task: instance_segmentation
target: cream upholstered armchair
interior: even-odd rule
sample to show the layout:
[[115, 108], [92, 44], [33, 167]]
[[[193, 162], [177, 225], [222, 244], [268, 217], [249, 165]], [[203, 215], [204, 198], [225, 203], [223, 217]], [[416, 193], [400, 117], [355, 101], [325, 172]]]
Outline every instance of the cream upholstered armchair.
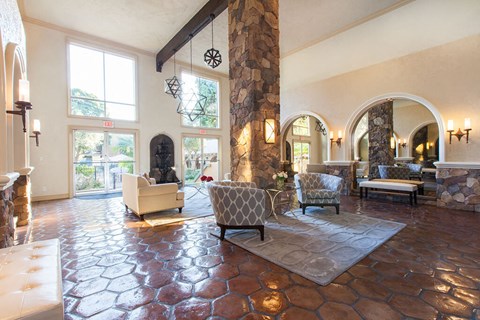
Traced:
[[302, 173], [294, 175], [294, 177], [298, 200], [302, 209], [302, 213], [305, 214], [305, 210], [307, 206], [318, 206], [322, 207], [327, 206], [335, 206], [337, 215], [339, 214], [340, 196], [340, 192], [342, 188], [343, 179], [339, 177], [322, 173]]
[[183, 191], [178, 191], [178, 185], [174, 183], [157, 184], [151, 185], [150, 183], [145, 177], [126, 173], [122, 175], [122, 189], [123, 199], [126, 209], [130, 209], [139, 216], [149, 213], [176, 208], [181, 212], [184, 205], [184, 195]]
[[221, 228], [220, 240], [224, 240], [226, 229], [258, 229], [260, 232], [261, 240], [264, 241], [265, 207], [265, 191], [261, 189], [257, 189], [255, 183], [251, 182], [222, 181], [220, 182], [212, 182], [207, 184], [207, 188], [210, 198], [217, 225]]

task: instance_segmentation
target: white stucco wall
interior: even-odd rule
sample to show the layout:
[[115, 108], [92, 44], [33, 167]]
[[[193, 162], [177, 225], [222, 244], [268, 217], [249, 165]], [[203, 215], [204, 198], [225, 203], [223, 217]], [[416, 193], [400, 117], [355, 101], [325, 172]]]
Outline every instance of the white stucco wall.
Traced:
[[[462, 124], [465, 117], [470, 117], [473, 129], [470, 133], [471, 140], [467, 146], [464, 139], [460, 142], [454, 141], [448, 145], [448, 137], [444, 131], [446, 139], [445, 148], [445, 161], [477, 161], [480, 157], [480, 91], [477, 86], [480, 81], [480, 60], [477, 55], [480, 50], [480, 35], [476, 35], [389, 61], [314, 83], [299, 83], [296, 88], [281, 91], [281, 120], [290, 117], [299, 110], [307, 110], [317, 113], [328, 122], [330, 129], [334, 131], [341, 130], [346, 131], [346, 126], [353, 114], [367, 101], [375, 97], [385, 95], [392, 92], [401, 92], [419, 97], [430, 102], [439, 113], [446, 129], [447, 119], [453, 119], [456, 125]], [[332, 148], [331, 160], [349, 160], [351, 152], [345, 150], [345, 144], [340, 149]], [[287, 76], [295, 78], [295, 73], [291, 71]]]
[[[102, 127], [102, 120], [83, 119], [68, 117], [67, 66], [67, 55], [66, 51], [68, 34], [31, 23], [25, 23], [27, 39], [27, 52], [29, 59], [28, 71], [31, 84], [31, 100], [35, 107], [32, 113], [32, 117], [40, 119], [42, 124], [42, 134], [40, 138], [40, 147], [31, 149], [31, 164], [36, 168], [32, 175], [32, 196], [36, 199], [69, 195], [72, 190], [71, 171], [71, 138], [70, 133], [72, 127]], [[181, 148], [182, 134], [200, 134], [200, 130], [182, 127], [180, 116], [176, 113], [177, 103], [172, 97], [164, 93], [164, 80], [173, 75], [173, 63], [166, 63], [161, 74], [155, 71], [155, 57], [122, 50], [117, 50], [137, 56], [138, 98], [139, 122], [115, 121], [115, 129], [135, 129], [138, 137], [136, 172], [146, 172], [150, 171], [149, 145], [151, 138], [160, 133], [168, 134], [173, 140], [175, 145], [175, 161], [177, 176], [181, 177]], [[229, 131], [229, 83], [227, 77], [203, 73], [220, 81], [220, 108], [222, 129], [208, 130], [203, 135], [221, 136], [220, 144], [221, 176], [230, 169]], [[98, 45], [87, 38], [74, 38], [94, 45]]]

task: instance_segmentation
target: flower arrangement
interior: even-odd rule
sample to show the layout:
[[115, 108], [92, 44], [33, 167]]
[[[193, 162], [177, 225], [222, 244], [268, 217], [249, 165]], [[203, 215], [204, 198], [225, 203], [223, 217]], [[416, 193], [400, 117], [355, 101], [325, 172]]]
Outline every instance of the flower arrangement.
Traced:
[[275, 180], [284, 180], [288, 178], [288, 174], [286, 172], [282, 171], [283, 172], [279, 172], [273, 175], [272, 178]]
[[204, 182], [209, 182], [214, 180], [213, 177], [209, 176], [202, 175], [200, 178], [201, 181]]
[[285, 180], [289, 177], [288, 176], [287, 172], [282, 171], [277, 173], [276, 173], [271, 177], [276, 181], [277, 187], [277, 189], [283, 189], [285, 184]]

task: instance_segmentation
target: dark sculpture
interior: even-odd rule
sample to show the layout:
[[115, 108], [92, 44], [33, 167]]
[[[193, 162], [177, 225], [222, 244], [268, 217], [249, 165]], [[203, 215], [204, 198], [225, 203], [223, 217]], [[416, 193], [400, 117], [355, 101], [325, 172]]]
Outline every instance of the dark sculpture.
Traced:
[[172, 167], [174, 163], [173, 161], [174, 155], [174, 148], [172, 139], [165, 135], [158, 135], [152, 139], [150, 145], [150, 150], [151, 166], [150, 177], [155, 178], [157, 184], [160, 183], [180, 183], [180, 180], [177, 178], [175, 170]]

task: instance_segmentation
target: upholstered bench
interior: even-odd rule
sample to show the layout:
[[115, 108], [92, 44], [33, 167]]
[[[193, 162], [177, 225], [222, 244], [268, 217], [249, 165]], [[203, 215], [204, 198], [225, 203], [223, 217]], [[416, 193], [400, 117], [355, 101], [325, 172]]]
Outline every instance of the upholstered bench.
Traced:
[[60, 258], [60, 248], [58, 239], [53, 239], [0, 249], [0, 319], [47, 319], [52, 320], [63, 319], [64, 313], [62, 290], [62, 276]]
[[412, 205], [414, 200], [415, 204], [417, 204], [417, 191], [418, 187], [416, 185], [404, 183], [392, 182], [380, 182], [371, 180], [373, 181], [364, 181], [359, 183], [360, 191], [360, 198], [363, 198], [363, 190], [365, 190], [365, 197], [368, 198], [368, 189], [373, 189], [384, 190], [388, 192], [392, 192], [405, 193], [409, 194], [410, 198], [410, 205]]
[[411, 184], [416, 185], [418, 188], [418, 194], [420, 195], [424, 195], [424, 183], [423, 181], [413, 180], [395, 179], [374, 179], [371, 181], [386, 182], [393, 182]]

